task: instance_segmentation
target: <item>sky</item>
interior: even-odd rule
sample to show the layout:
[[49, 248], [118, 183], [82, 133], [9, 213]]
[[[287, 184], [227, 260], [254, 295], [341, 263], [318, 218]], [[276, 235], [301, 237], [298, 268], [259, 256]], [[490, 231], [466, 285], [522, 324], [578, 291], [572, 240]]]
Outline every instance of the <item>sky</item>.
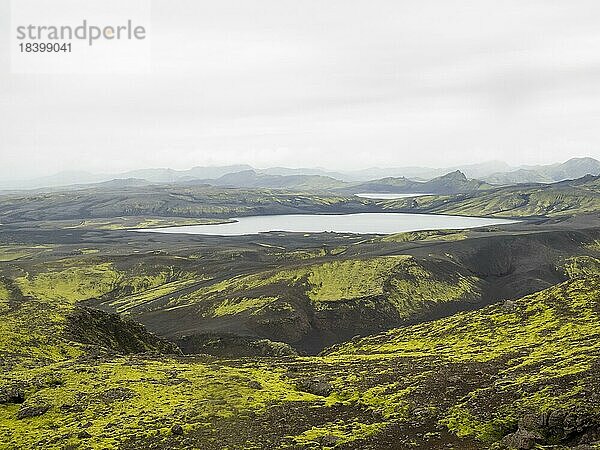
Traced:
[[15, 50], [9, 0], [0, 0], [0, 178], [9, 179], [36, 177], [66, 170], [83, 170], [104, 173], [151, 167], [189, 168], [193, 166], [247, 163], [256, 166], [321, 167], [333, 170], [410, 166], [445, 167], [501, 159], [512, 165], [556, 162], [579, 156], [600, 157], [600, 4], [597, 0], [462, 0], [149, 0], [148, 31], [151, 53], [140, 73], [16, 73], [10, 59]]

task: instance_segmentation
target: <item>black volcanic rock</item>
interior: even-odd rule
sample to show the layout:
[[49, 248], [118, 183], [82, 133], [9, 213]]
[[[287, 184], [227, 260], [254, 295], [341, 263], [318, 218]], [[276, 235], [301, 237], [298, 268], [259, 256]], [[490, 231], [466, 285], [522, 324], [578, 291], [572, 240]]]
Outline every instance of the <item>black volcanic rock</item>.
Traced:
[[17, 419], [21, 419], [35, 417], [40, 416], [44, 414], [49, 410], [49, 406], [44, 404], [34, 405], [28, 406], [22, 405], [17, 414]]
[[157, 336], [147, 331], [144, 326], [134, 321], [121, 318], [118, 314], [110, 313], [79, 306], [68, 316], [67, 331], [73, 340], [86, 344], [97, 345], [119, 353], [137, 353], [153, 351], [165, 354], [181, 354], [176, 345]]

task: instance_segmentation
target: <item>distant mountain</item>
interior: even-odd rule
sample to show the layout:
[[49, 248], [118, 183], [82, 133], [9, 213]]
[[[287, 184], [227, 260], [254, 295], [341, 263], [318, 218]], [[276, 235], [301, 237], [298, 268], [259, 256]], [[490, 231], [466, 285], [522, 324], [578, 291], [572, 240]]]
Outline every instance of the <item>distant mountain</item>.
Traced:
[[108, 181], [112, 177], [107, 177], [103, 175], [82, 171], [64, 171], [52, 175], [30, 179], [9, 181], [4, 181], [0, 182], [0, 188], [5, 189], [33, 189], [45, 187], [49, 187], [68, 186], [80, 184], [93, 183], [104, 181]]
[[285, 176], [294, 175], [318, 175], [333, 178], [344, 181], [348, 181], [348, 175], [342, 172], [330, 171], [320, 168], [297, 168], [275, 167], [270, 168], [262, 169], [254, 169], [257, 173], [261, 174], [270, 175], [281, 175]]
[[215, 180], [197, 180], [193, 182], [222, 187], [306, 190], [332, 190], [347, 194], [371, 192], [386, 193], [420, 193], [449, 194], [471, 192], [489, 187], [487, 183], [477, 180], [469, 180], [461, 171], [455, 171], [425, 182], [414, 181], [404, 177], [390, 177], [369, 181], [365, 183], [348, 183], [328, 176], [318, 175], [268, 175], [251, 170], [227, 174]]
[[166, 168], [141, 169], [115, 174], [95, 174], [83, 171], [72, 171], [62, 172], [49, 176], [23, 180], [0, 182], [0, 189], [28, 189], [51, 188], [92, 184], [121, 179], [136, 179], [159, 183], [170, 183], [200, 179], [210, 179], [217, 178], [229, 173], [252, 169], [251, 165], [237, 165], [206, 167], [196, 167], [186, 170], [177, 170]]
[[453, 169], [462, 171], [468, 178], [482, 179], [492, 174], [501, 172], [505, 172], [515, 169], [503, 161], [490, 161], [486, 162], [453, 167]]
[[524, 166], [517, 170], [508, 172], [496, 173], [484, 178], [488, 182], [494, 184], [537, 183], [551, 183], [559, 181], [581, 178], [586, 175], [600, 175], [600, 161], [589, 157], [583, 158], [574, 158], [560, 164], [529, 166]]
[[432, 192], [448, 194], [470, 192], [487, 189], [491, 187], [490, 185], [482, 181], [474, 179], [468, 179], [464, 173], [458, 170], [457, 170], [437, 178], [435, 178], [422, 184], [422, 188], [424, 192]]
[[353, 185], [345, 190], [352, 193], [409, 193], [424, 192], [418, 189], [425, 183], [414, 181], [404, 177], [387, 177]]
[[459, 170], [469, 178], [483, 178], [495, 173], [508, 171], [512, 169], [509, 165], [501, 161], [487, 161], [487, 162], [457, 166], [446, 168], [434, 168], [410, 166], [406, 167], [384, 168], [375, 167], [356, 171], [348, 171], [341, 174], [346, 178], [339, 178], [341, 179], [359, 181], [365, 181], [384, 178], [407, 178], [415, 180], [427, 181], [453, 171]]
[[534, 183], [550, 183], [553, 181], [536, 170], [523, 169], [520, 169], [506, 173], [499, 173], [493, 174], [485, 178], [485, 180], [494, 185], [504, 185]]
[[589, 157], [583, 158], [574, 158], [569, 160], [562, 164], [555, 165], [550, 167], [548, 172], [554, 181], [560, 181], [568, 179], [575, 179], [583, 177], [586, 175], [600, 175], [600, 161]]
[[249, 188], [278, 189], [309, 190], [323, 190], [338, 189], [343, 187], [347, 184], [331, 177], [319, 175], [272, 175], [260, 174], [253, 170], [248, 170], [240, 172], [227, 174], [214, 180], [199, 180], [201, 182], [215, 186]]
[[372, 167], [366, 169], [351, 171], [347, 171], [343, 172], [344, 179], [348, 181], [361, 182], [372, 180], [388, 178], [430, 179], [442, 175], [446, 172], [442, 169], [438, 169], [422, 167], [396, 167], [386, 168]]
[[151, 169], [142, 169], [130, 171], [115, 175], [116, 177], [121, 178], [125, 178], [144, 179], [148, 181], [168, 183], [177, 181], [181, 178], [180, 171], [172, 169], [164, 168], [153, 168]]
[[574, 158], [562, 163], [543, 165], [512, 167], [501, 161], [491, 161], [446, 168], [409, 167], [385, 168], [372, 168], [356, 171], [349, 171], [342, 174], [345, 180], [366, 181], [375, 179], [394, 178], [406, 178], [417, 181], [424, 181], [439, 177], [446, 173], [458, 170], [470, 179], [480, 179], [489, 183], [502, 185], [506, 184], [527, 183], [548, 183], [579, 178], [588, 174], [600, 175], [600, 161], [590, 157], [584, 158]]
[[468, 179], [465, 174], [457, 170], [425, 182], [414, 181], [404, 177], [389, 177], [355, 185], [345, 190], [355, 193], [377, 192], [380, 193], [419, 193], [448, 194], [463, 193], [486, 189], [492, 186], [480, 180]]
[[120, 179], [115, 179], [98, 183], [75, 186], [85, 188], [92, 186], [98, 188], [122, 188], [129, 187], [146, 186], [150, 184], [147, 180], [138, 178], [126, 178], [122, 179], [118, 178]]
[[[588, 174], [600, 175], [600, 160], [588, 158], [574, 158], [560, 164], [512, 167], [501, 161], [492, 161], [449, 168], [404, 167], [392, 168], [371, 168], [354, 171], [330, 171], [320, 168], [295, 168], [275, 167], [263, 169], [255, 169], [246, 164], [208, 167], [197, 166], [186, 170], [178, 170], [167, 168], [140, 169], [116, 174], [98, 174], [82, 171], [63, 172], [50, 176], [18, 181], [0, 181], [0, 189], [10, 190], [31, 189], [49, 189], [87, 185], [115, 180], [137, 179], [153, 183], [204, 183], [219, 186], [252, 187], [274, 189], [305, 189], [309, 190], [324, 189], [345, 189], [361, 185], [365, 190], [381, 192], [424, 192], [429, 189], [433, 192], [468, 192], [483, 188], [482, 181], [496, 185], [505, 185], [521, 183], [548, 183], [579, 178]], [[448, 181], [447, 174], [457, 172], [462, 175]], [[426, 182], [435, 182], [429, 185], [422, 185]]]
[[404, 198], [388, 201], [386, 206], [390, 209], [395, 208], [403, 212], [440, 213], [480, 216], [517, 217], [543, 217], [585, 215], [592, 214], [596, 217], [600, 207], [600, 176], [587, 175], [578, 179], [551, 183], [534, 183], [496, 187], [453, 196], [433, 197], [410, 199]]
[[119, 174], [119, 178], [135, 178], [144, 179], [148, 181], [165, 183], [194, 180], [197, 179], [214, 179], [230, 173], [240, 172], [253, 169], [250, 165], [243, 164], [241, 165], [218, 166], [210, 167], [205, 167], [197, 166], [187, 170], [179, 170], [159, 168], [157, 169], [143, 169], [131, 171]]

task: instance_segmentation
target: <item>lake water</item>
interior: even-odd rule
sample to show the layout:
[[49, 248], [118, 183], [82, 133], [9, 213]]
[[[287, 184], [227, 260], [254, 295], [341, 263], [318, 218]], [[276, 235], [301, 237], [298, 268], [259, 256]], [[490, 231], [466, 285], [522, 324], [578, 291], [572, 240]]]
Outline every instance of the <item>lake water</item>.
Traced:
[[409, 231], [447, 229], [461, 229], [515, 223], [515, 221], [491, 218], [469, 217], [441, 215], [394, 213], [359, 213], [355, 214], [327, 215], [308, 214], [251, 216], [236, 218], [236, 222], [222, 224], [185, 226], [138, 230], [144, 232], [197, 234], [230, 236], [239, 235], [248, 235], [274, 231], [313, 233], [327, 232], [369, 234], [390, 234]]
[[433, 195], [435, 194], [419, 193], [408, 193], [404, 194], [384, 193], [358, 193], [354, 195], [361, 198], [376, 199], [386, 199], [384, 200], [393, 199], [416, 197], [429, 195]]

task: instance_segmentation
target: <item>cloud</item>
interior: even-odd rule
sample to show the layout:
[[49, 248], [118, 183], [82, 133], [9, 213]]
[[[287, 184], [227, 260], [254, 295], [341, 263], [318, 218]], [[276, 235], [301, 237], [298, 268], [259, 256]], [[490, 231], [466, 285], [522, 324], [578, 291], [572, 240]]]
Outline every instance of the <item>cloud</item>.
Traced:
[[[378, 165], [453, 165], [477, 160], [504, 159], [511, 163], [551, 162], [582, 154], [599, 157], [600, 129], [596, 126], [600, 101], [600, 4], [592, 1], [413, 1], [294, 1], [288, 0], [232, 1], [155, 0], [152, 4], [153, 71], [148, 75], [13, 75], [6, 69], [0, 75], [0, 139], [4, 177], [69, 169], [105, 171], [151, 166], [183, 167], [191, 165], [243, 162], [259, 165], [326, 166], [344, 168]], [[0, 17], [5, 16], [7, 1], [1, 1]], [[4, 41], [1, 61], [7, 61]]]

